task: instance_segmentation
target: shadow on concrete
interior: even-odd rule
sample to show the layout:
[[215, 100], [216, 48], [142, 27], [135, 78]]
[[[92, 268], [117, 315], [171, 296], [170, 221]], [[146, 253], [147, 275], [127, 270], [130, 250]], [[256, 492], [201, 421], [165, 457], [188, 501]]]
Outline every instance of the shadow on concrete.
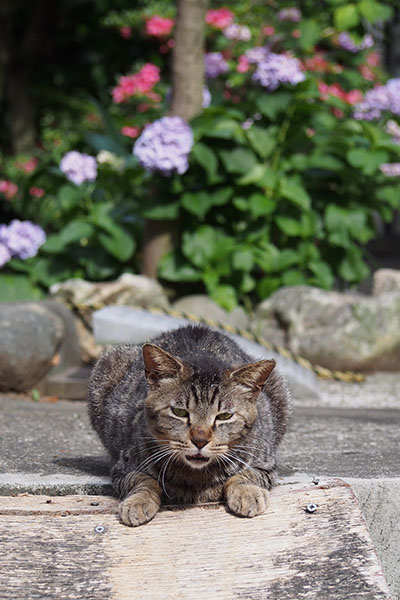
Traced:
[[95, 476], [109, 476], [111, 467], [111, 461], [105, 456], [93, 456], [89, 455], [85, 456], [81, 456], [63, 457], [54, 459], [52, 462], [57, 465], [66, 467], [74, 472], [79, 471]]

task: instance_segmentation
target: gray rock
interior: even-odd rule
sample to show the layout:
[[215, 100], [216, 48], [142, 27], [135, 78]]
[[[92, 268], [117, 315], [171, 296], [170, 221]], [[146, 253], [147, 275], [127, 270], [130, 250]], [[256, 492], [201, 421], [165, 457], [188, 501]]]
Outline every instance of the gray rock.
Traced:
[[179, 311], [190, 313], [197, 316], [214, 320], [226, 324], [243, 329], [247, 329], [249, 326], [249, 318], [243, 308], [238, 307], [229, 312], [228, 312], [223, 309], [208, 296], [199, 294], [200, 295], [189, 295], [181, 298], [173, 304], [173, 308]]
[[383, 268], [376, 271], [373, 276], [372, 289], [372, 295], [377, 296], [384, 293], [394, 291], [400, 292], [400, 270], [387, 268]]
[[280, 344], [282, 338], [289, 349], [313, 362], [332, 369], [371, 372], [379, 370], [394, 371], [400, 369], [400, 291], [387, 292], [375, 297], [337, 293], [305, 286], [294, 286], [280, 289], [267, 300], [260, 304], [256, 311], [256, 324], [264, 338], [273, 340], [274, 335]]
[[109, 305], [126, 305], [146, 307], [154, 307], [162, 309], [168, 308], [169, 304], [168, 300], [164, 291], [160, 284], [155, 280], [141, 275], [134, 275], [129, 273], [125, 273], [116, 280], [111, 282], [92, 283], [81, 279], [69, 279], [62, 283], [53, 285], [50, 290], [51, 296], [74, 306], [89, 309], [99, 308]]
[[53, 365], [53, 360], [60, 346], [64, 329], [63, 320], [47, 307], [40, 303], [32, 302], [19, 302], [15, 303], [0, 303], [0, 390], [26, 391], [34, 387], [37, 382], [47, 374]]

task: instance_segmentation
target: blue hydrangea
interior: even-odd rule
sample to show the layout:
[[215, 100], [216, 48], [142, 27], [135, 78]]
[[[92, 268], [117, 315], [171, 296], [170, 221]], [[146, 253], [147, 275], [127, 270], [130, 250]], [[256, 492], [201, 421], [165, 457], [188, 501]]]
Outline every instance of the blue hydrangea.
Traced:
[[157, 171], [167, 176], [169, 176], [175, 172], [182, 174], [187, 171], [189, 166], [188, 159], [193, 143], [193, 132], [189, 125], [182, 118], [175, 116], [170, 117], [164, 117], [155, 121], [146, 127], [136, 142], [133, 149], [133, 153], [137, 158], [140, 164], [148, 171]]
[[[8, 225], [0, 225], [0, 245], [3, 245], [8, 251], [11, 257], [16, 257], [22, 259], [26, 259], [35, 256], [39, 248], [46, 240], [46, 235], [40, 226], [36, 225], [29, 221], [20, 221], [15, 219]], [[5, 256], [4, 250], [2, 255]]]
[[205, 74], [206, 78], [210, 79], [214, 79], [220, 75], [226, 73], [229, 68], [227, 61], [223, 57], [222, 53], [218, 52], [212, 52], [210, 53], [206, 53], [204, 58]]
[[352, 53], [356, 53], [365, 49], [371, 48], [374, 44], [374, 38], [369, 34], [365, 35], [360, 43], [356, 44], [351, 37], [347, 32], [341, 32], [338, 37], [338, 44], [344, 49]]
[[271, 52], [267, 52], [264, 58], [257, 62], [257, 67], [251, 78], [258, 83], [272, 92], [282, 84], [286, 84], [296, 85], [305, 79], [304, 74], [301, 69], [301, 64], [299, 60], [283, 54], [278, 54]]
[[96, 180], [97, 174], [97, 163], [95, 158], [89, 155], [75, 151], [69, 151], [62, 159], [60, 163], [60, 169], [68, 179], [77, 185], [84, 183], [85, 181], [92, 182]]
[[387, 111], [400, 116], [400, 78], [394, 78], [389, 80], [385, 85], [376, 87], [368, 91], [361, 102], [355, 106], [353, 116], [356, 120], [371, 120], [380, 118], [382, 112]]

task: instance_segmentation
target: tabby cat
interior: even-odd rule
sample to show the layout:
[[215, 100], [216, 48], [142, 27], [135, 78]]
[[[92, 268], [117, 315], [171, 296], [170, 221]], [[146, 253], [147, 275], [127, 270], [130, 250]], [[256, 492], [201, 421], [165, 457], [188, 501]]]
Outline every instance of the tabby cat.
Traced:
[[268, 504], [268, 491], [277, 481], [275, 451], [285, 431], [290, 411], [290, 396], [284, 380], [275, 370], [275, 360], [254, 361], [231, 339], [220, 333], [202, 326], [187, 326], [161, 335], [151, 343], [141, 346], [123, 345], [110, 348], [100, 357], [91, 375], [88, 392], [89, 413], [92, 424], [113, 459], [112, 484], [122, 500], [119, 511], [122, 522], [132, 526], [144, 524], [154, 517], [161, 504], [186, 504], [225, 500], [230, 510], [241, 516], [253, 517], [264, 512]]

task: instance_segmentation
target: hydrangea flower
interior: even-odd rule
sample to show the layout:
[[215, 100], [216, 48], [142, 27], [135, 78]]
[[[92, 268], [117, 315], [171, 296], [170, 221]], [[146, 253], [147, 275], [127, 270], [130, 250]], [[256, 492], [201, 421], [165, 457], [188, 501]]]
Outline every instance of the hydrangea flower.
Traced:
[[285, 21], [298, 22], [301, 20], [302, 14], [300, 10], [296, 7], [291, 7], [289, 8], [281, 9], [278, 13], [277, 17], [281, 21]]
[[[39, 248], [46, 240], [46, 236], [43, 230], [40, 226], [36, 225], [29, 221], [20, 221], [15, 219], [8, 225], [0, 225], [0, 243], [8, 249], [10, 255], [22, 259], [26, 259], [35, 256]], [[4, 249], [3, 254], [4, 257]]]
[[146, 33], [153, 36], [158, 37], [166, 36], [170, 34], [174, 25], [174, 20], [155, 15], [146, 20]]
[[241, 41], [249, 41], [251, 38], [251, 33], [250, 29], [246, 26], [242, 26], [237, 24], [231, 24], [223, 30], [223, 34], [227, 39]]
[[206, 23], [215, 27], [219, 29], [224, 29], [233, 23], [234, 15], [227, 7], [223, 7], [219, 9], [212, 9], [207, 11], [205, 19]]
[[245, 51], [245, 56], [250, 63], [254, 63], [256, 64], [266, 59], [267, 55], [268, 55], [269, 51], [266, 47], [254, 47], [249, 49]]
[[377, 86], [366, 93], [362, 101], [356, 105], [353, 117], [358, 120], [371, 120], [380, 118], [382, 112], [387, 111], [400, 116], [400, 78], [394, 78], [389, 80], [385, 85]]
[[205, 53], [204, 63], [205, 65], [205, 74], [206, 78], [213, 79], [217, 77], [222, 74], [226, 73], [229, 69], [227, 61], [223, 57], [222, 53], [218, 52]]
[[[0, 241], [0, 268], [1, 268], [10, 260], [12, 256], [7, 246]], [[0, 228], [2, 227], [1, 225]]]
[[45, 195], [45, 191], [43, 188], [35, 186], [32, 186], [29, 190], [29, 194], [32, 196], [39, 198], [43, 197]]
[[253, 74], [252, 78], [262, 86], [273, 92], [277, 88], [282, 84], [285, 83], [296, 85], [305, 79], [304, 74], [301, 69], [301, 64], [299, 60], [282, 54], [267, 52], [264, 59], [258, 62], [256, 70]]
[[115, 103], [121, 103], [129, 99], [136, 94], [146, 95], [150, 95], [151, 91], [154, 86], [160, 79], [160, 68], [150, 63], [146, 63], [136, 74], [121, 76], [118, 80], [118, 84], [112, 91], [113, 99]]
[[385, 130], [388, 134], [392, 136], [392, 142], [396, 144], [400, 144], [400, 127], [397, 122], [393, 120], [390, 120], [386, 123]]
[[355, 53], [371, 47], [374, 45], [374, 41], [373, 37], [369, 34], [365, 35], [360, 43], [356, 44], [351, 37], [347, 32], [343, 32], [338, 35], [337, 41], [340, 47], [350, 52]]
[[79, 185], [86, 181], [91, 182], [95, 181], [97, 174], [97, 164], [95, 158], [86, 154], [75, 151], [69, 151], [62, 159], [60, 163], [60, 169], [68, 179], [77, 185]]
[[158, 171], [169, 177], [174, 172], [182, 174], [189, 168], [188, 157], [193, 144], [193, 132], [189, 125], [180, 117], [173, 116], [171, 117], [164, 117], [155, 121], [146, 127], [136, 142], [133, 149], [133, 153], [137, 158], [142, 166], [149, 171]]
[[384, 163], [379, 166], [382, 173], [387, 176], [392, 177], [399, 177], [400, 175], [400, 163]]

